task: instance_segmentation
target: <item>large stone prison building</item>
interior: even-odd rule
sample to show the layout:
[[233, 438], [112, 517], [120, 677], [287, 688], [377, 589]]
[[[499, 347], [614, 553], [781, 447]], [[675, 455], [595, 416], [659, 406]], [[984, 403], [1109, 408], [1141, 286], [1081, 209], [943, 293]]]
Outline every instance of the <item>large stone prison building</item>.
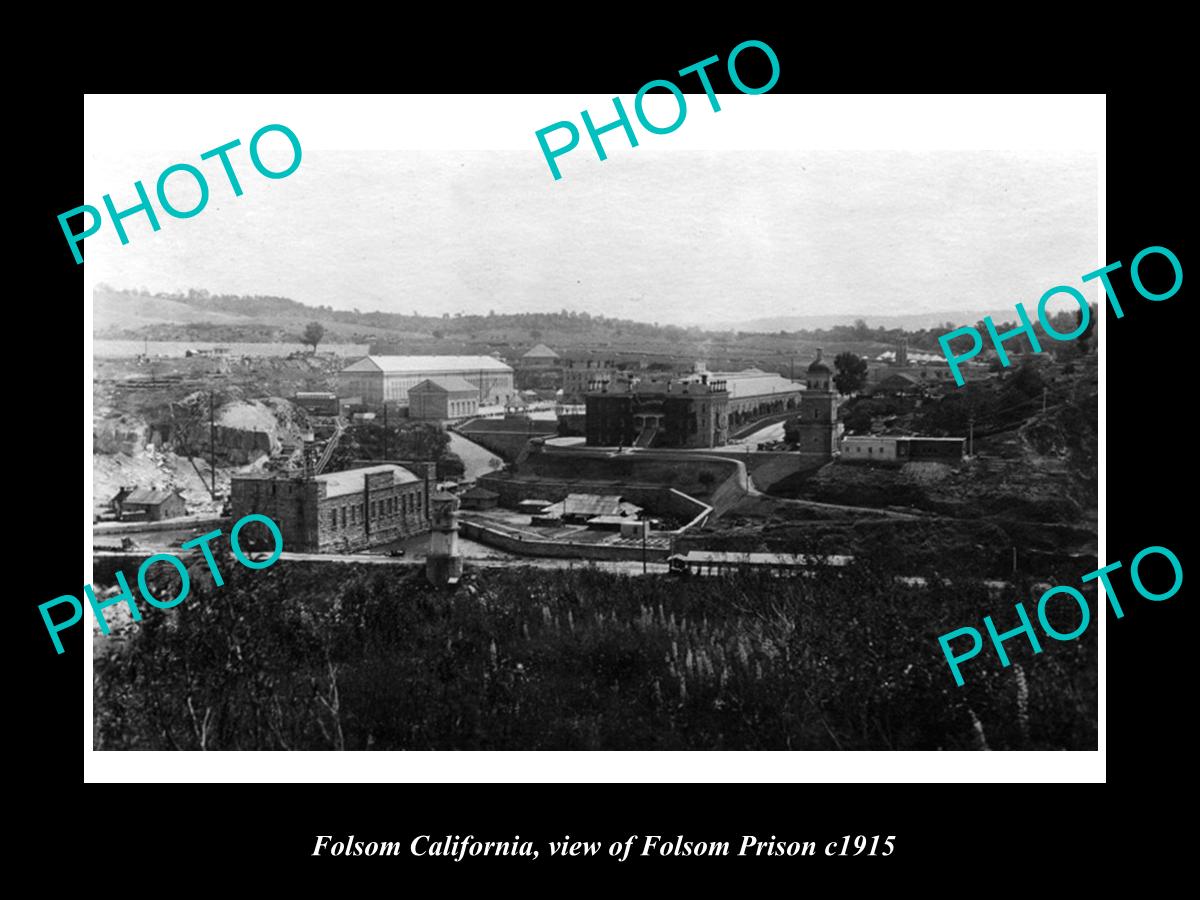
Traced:
[[436, 489], [434, 463], [407, 463], [405, 467], [389, 463], [312, 476], [234, 476], [230, 490], [233, 519], [253, 513], [269, 516], [280, 528], [284, 550], [304, 552], [330, 552], [354, 550], [386, 543], [430, 530], [430, 495]]

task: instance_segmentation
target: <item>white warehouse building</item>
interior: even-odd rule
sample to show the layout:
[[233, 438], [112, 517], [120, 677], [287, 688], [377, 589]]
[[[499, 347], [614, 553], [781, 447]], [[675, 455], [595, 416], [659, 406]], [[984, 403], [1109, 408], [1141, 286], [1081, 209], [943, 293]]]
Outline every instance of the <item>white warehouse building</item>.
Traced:
[[515, 395], [512, 368], [498, 359], [487, 356], [369, 356], [357, 361], [338, 373], [339, 397], [361, 397], [365, 404], [379, 406], [386, 402], [407, 407], [409, 389], [428, 379], [451, 376], [463, 379], [479, 391], [479, 406], [507, 404]]

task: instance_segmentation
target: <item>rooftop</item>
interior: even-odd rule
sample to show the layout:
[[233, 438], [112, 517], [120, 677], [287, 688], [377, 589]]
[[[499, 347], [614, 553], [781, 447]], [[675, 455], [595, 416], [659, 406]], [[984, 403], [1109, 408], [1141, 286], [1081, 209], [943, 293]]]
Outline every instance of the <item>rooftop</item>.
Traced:
[[940, 437], [916, 435], [890, 434], [877, 434], [875, 435], [847, 435], [842, 438], [844, 443], [863, 442], [872, 442], [881, 440], [904, 441], [949, 442], [965, 443], [966, 437]]
[[138, 504], [157, 505], [162, 503], [169, 499], [177, 493], [173, 490], [157, 490], [145, 488], [137, 488], [128, 494], [124, 499], [125, 504]]
[[588, 394], [600, 393], [619, 394], [660, 395], [676, 394], [680, 395], [721, 393], [727, 391], [727, 386], [723, 377], [710, 377], [705, 373], [706, 382], [696, 375], [683, 376], [655, 373], [648, 377], [640, 377], [629, 380], [620, 378], [607, 380], [599, 379], [604, 385], [598, 390], [589, 386]]
[[523, 354], [523, 358], [560, 358], [558, 354], [544, 344], [540, 343]]
[[326, 498], [362, 492], [367, 475], [393, 472], [393, 484], [413, 483], [419, 480], [412, 472], [393, 464], [381, 464], [367, 467], [323, 474], [315, 476], [315, 480], [324, 483], [327, 487]]
[[476, 485], [461, 494], [462, 498], [485, 499], [498, 498], [499, 494], [481, 486]]
[[756, 369], [750, 369], [739, 372], [718, 372], [710, 373], [710, 377], [725, 381], [731, 400], [752, 396], [797, 392], [803, 389], [803, 385], [792, 381], [774, 372], [766, 372]]
[[641, 507], [622, 501], [620, 495], [600, 495], [580, 493], [571, 493], [564, 500], [546, 507], [544, 514], [555, 516], [565, 515], [594, 517], [601, 516], [634, 516], [641, 511]]
[[456, 374], [485, 371], [497, 373], [512, 373], [511, 367], [496, 358], [488, 356], [434, 356], [366, 356], [342, 370], [344, 372], [381, 372], [385, 374]]
[[478, 388], [459, 375], [442, 375], [437, 377], [426, 379], [409, 390], [410, 395], [415, 392], [432, 389], [447, 393], [465, 393], [478, 394]]

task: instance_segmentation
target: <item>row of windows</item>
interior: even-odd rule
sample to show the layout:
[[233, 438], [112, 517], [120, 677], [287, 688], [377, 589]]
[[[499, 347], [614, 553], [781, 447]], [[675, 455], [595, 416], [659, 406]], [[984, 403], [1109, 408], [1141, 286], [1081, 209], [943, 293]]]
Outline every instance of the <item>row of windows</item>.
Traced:
[[[369, 508], [370, 519], [374, 521], [381, 517], [388, 518], [400, 515], [413, 515], [420, 514], [423, 501], [423, 492], [412, 494], [406, 494], [370, 501]], [[333, 530], [359, 524], [360, 520], [366, 522], [366, 507], [363, 503], [329, 509], [329, 526]]]

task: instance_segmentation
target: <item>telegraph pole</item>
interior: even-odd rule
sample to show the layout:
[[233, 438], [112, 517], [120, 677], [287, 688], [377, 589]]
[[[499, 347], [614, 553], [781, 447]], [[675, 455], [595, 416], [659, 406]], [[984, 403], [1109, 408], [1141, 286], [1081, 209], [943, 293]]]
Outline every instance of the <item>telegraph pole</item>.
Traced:
[[383, 458], [385, 461], [389, 459], [389, 444], [388, 421], [388, 408], [385, 400], [383, 408], [384, 416], [383, 453]]
[[216, 475], [215, 452], [215, 418], [213, 393], [210, 389], [210, 458], [211, 480], [211, 494], [216, 499]]
[[1042, 407], [1042, 412], [1045, 413], [1047, 408], [1047, 388], [1043, 386]]
[[969, 457], [973, 457], [973, 429], [975, 418], [973, 412], [969, 417], [968, 455]]

